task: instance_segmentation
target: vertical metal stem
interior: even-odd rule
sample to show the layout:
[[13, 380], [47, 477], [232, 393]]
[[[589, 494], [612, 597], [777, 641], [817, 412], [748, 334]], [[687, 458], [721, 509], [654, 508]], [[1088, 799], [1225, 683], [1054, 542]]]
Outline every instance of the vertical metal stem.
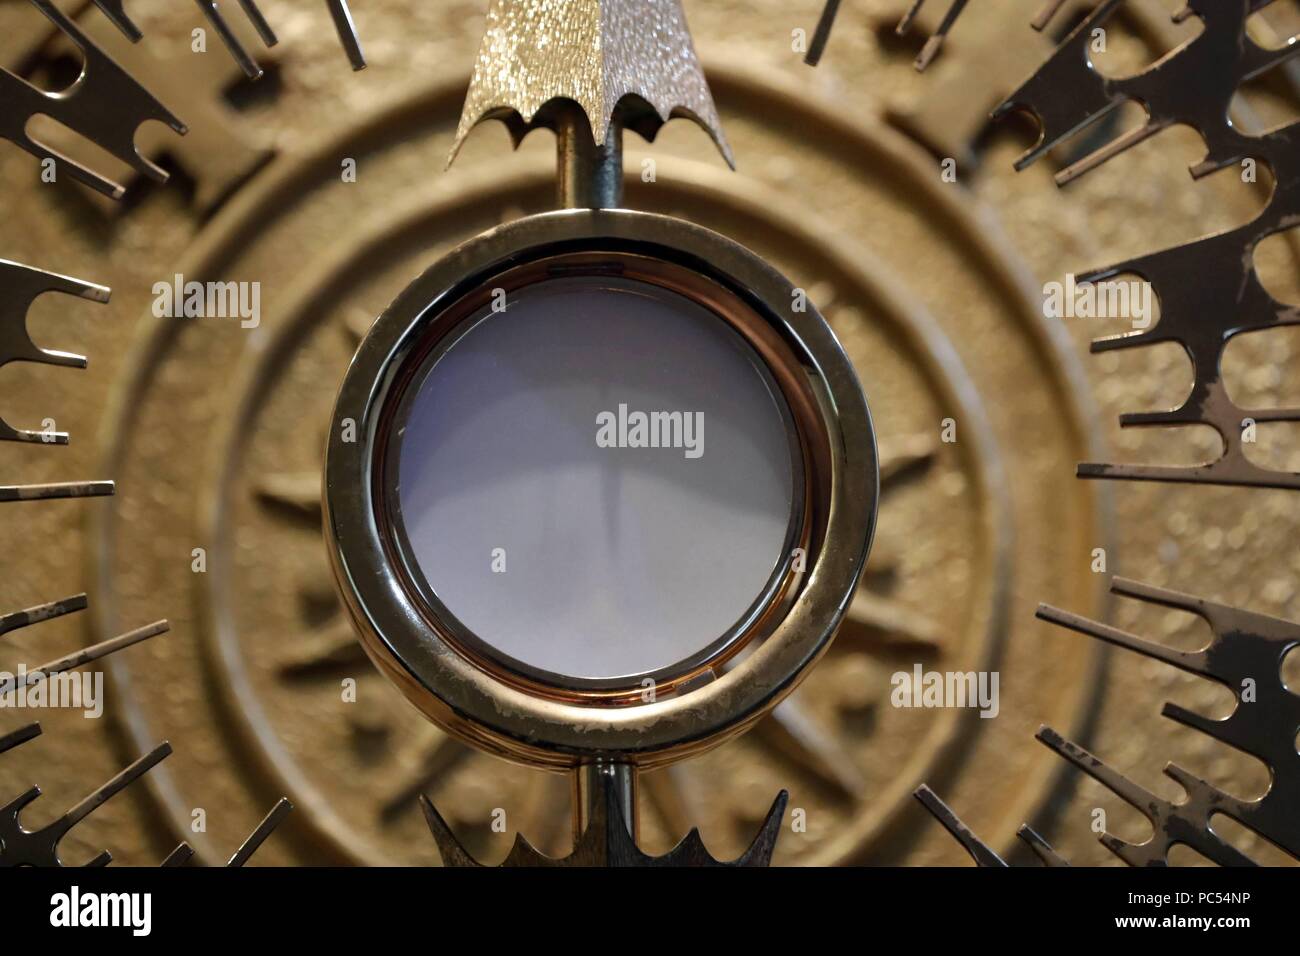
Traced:
[[[576, 103], [560, 105], [555, 122], [557, 145], [557, 205], [562, 208], [619, 208], [623, 201], [622, 129], [617, 120], [611, 123], [604, 143], [597, 146], [585, 112]], [[583, 765], [573, 773], [573, 820], [575, 846], [593, 821], [603, 819], [608, 793], [613, 795], [612, 805], [620, 811], [623, 822], [635, 842], [638, 832], [636, 788], [636, 770], [631, 764], [599, 762]]]
[[583, 765], [574, 772], [574, 812], [573, 819], [575, 844], [581, 837], [593, 819], [600, 819], [603, 815], [607, 792], [615, 796], [613, 803], [620, 811], [623, 821], [634, 841], [637, 839], [639, 827], [637, 807], [637, 769], [628, 763], [597, 762]]
[[575, 104], [567, 104], [558, 110], [555, 123], [557, 142], [557, 203], [562, 208], [619, 208], [623, 201], [622, 128], [616, 118], [609, 126], [604, 144], [597, 145], [584, 111]]

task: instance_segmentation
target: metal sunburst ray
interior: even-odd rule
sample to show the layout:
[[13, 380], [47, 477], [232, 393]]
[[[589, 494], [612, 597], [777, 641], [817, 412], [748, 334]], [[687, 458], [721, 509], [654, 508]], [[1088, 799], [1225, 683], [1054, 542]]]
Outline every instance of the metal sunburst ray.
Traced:
[[1229, 118], [1233, 99], [1242, 85], [1300, 54], [1297, 37], [1275, 49], [1261, 47], [1247, 31], [1247, 20], [1274, 0], [1192, 0], [1173, 17], [1177, 23], [1194, 16], [1203, 20], [1203, 31], [1134, 77], [1108, 78], [1091, 66], [1089, 39], [1118, 13], [1124, 0], [1105, 0], [1067, 36], [1055, 53], [994, 112], [995, 117], [1023, 111], [1038, 119], [1040, 140], [1016, 162], [1022, 169], [1064, 140], [1096, 124], [1127, 102], [1143, 106], [1147, 120], [1056, 174], [1058, 184], [1067, 184], [1156, 134], [1179, 124], [1196, 129], [1206, 144], [1205, 158], [1189, 170], [1195, 179], [1249, 160], [1271, 169], [1276, 185], [1262, 213], [1241, 227], [1097, 269], [1079, 277], [1079, 283], [1091, 283], [1130, 273], [1151, 284], [1161, 315], [1149, 329], [1093, 341], [1094, 353], [1177, 342], [1191, 359], [1194, 381], [1187, 398], [1174, 410], [1122, 414], [1120, 427], [1212, 427], [1224, 443], [1221, 456], [1196, 467], [1084, 462], [1077, 471], [1080, 477], [1300, 489], [1300, 475], [1255, 465], [1244, 453], [1256, 423], [1300, 421], [1300, 408], [1245, 409], [1231, 399], [1220, 370], [1228, 340], [1242, 333], [1300, 324], [1300, 308], [1276, 300], [1261, 283], [1252, 254], [1263, 240], [1293, 227], [1300, 218], [1300, 122], [1257, 135], [1247, 134]]

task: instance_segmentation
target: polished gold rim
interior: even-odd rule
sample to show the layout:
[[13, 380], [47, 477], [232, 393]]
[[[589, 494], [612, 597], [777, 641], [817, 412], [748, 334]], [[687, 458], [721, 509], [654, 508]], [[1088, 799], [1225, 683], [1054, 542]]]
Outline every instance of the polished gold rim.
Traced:
[[[395, 574], [432, 631], [467, 658], [499, 679], [537, 695], [578, 704], [636, 704], [650, 686], [656, 697], [670, 695], [691, 682], [719, 669], [749, 644], [768, 637], [799, 588], [804, 573], [796, 569], [795, 548], [807, 554], [813, 536], [821, 537], [814, 501], [825, 502], [828, 488], [807, 488], [812, 449], [826, 447], [827, 437], [812, 394], [801, 379], [796, 358], [752, 308], [709, 278], [664, 260], [622, 252], [564, 253], [539, 258], [496, 275], [442, 312], [427, 327], [419, 348], [402, 365], [379, 416], [378, 435], [389, 437], [376, 442], [372, 476], [376, 524]], [[497, 289], [511, 294], [533, 285], [577, 276], [618, 278], [670, 290], [705, 308], [738, 333], [734, 345], [761, 375], [778, 404], [789, 442], [793, 487], [791, 511], [783, 548], [763, 589], [733, 626], [694, 655], [656, 670], [608, 679], [581, 679], [535, 668], [500, 651], [471, 632], [442, 602], [414, 559], [401, 514], [397, 495], [401, 441], [417, 386], [445, 353], [484, 316]]]
[[[829, 328], [814, 308], [794, 313], [795, 287], [742, 247], [705, 229], [668, 217], [618, 210], [546, 213], [500, 227], [458, 248], [409, 286], [377, 321], [355, 356], [341, 389], [327, 450], [324, 510], [332, 562], [344, 601], [371, 658], [423, 713], [475, 745], [526, 763], [563, 769], [594, 757], [613, 757], [652, 766], [700, 751], [747, 727], [789, 692], [826, 647], [857, 585], [874, 528], [878, 480], [874, 433], [858, 381]], [[796, 576], [785, 563], [749, 619], [730, 637], [673, 675], [649, 702], [626, 687], [579, 687], [529, 675], [481, 653], [481, 643], [403, 577], [404, 562], [386, 510], [386, 451], [404, 388], [437, 346], [495, 289], [537, 280], [558, 257], [572, 267], [615, 259], [639, 278], [676, 289], [726, 318], [764, 360], [791, 409], [804, 476], [803, 512], [792, 525], [792, 539], [807, 549], [807, 570]], [[356, 422], [356, 441], [343, 441], [341, 421]]]

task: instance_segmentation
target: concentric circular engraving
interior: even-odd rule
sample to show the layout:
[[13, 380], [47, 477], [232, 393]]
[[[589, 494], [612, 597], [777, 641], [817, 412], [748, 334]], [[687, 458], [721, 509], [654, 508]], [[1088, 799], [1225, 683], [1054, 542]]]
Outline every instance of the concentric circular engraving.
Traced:
[[[1039, 328], [1008, 249], [991, 243], [955, 197], [926, 176], [926, 160], [896, 135], [833, 118], [813, 101], [738, 72], [714, 71], [712, 81], [734, 144], [757, 160], [749, 176], [720, 169], [658, 153], [656, 182], [629, 182], [629, 204], [693, 219], [740, 240], [791, 277], [826, 316], [855, 364], [880, 428], [882, 509], [873, 557], [839, 635], [805, 686], [748, 735], [696, 760], [644, 776], [642, 821], [646, 848], [657, 853], [695, 824], [718, 857], [735, 851], [770, 803], [774, 783], [788, 786], [809, 827], [783, 837], [777, 859], [828, 862], [866, 853], [886, 860], [911, 788], [949, 757], [973, 747], [1023, 755], [1018, 771], [990, 779], [948, 762], [953, 800], [969, 784], [1003, 809], [1010, 833], [1042, 795], [1056, 765], [1025, 744], [1024, 725], [1044, 719], [1067, 729], [1088, 711], [1090, 646], [1066, 645], [1046, 660], [1009, 602], [1013, 591], [1086, 609], [1095, 590], [1085, 556], [1098, 539], [1095, 489], [1072, 480], [1073, 462], [1088, 457], [1083, 418], [1072, 412], [1076, 372]], [[140, 698], [131, 724], [144, 736], [155, 722], [181, 741], [217, 720], [240, 731], [227, 746], [178, 749], [155, 791], [181, 827], [195, 803], [188, 782], [222, 772], [230, 787], [289, 792], [309, 839], [293, 850], [297, 859], [436, 861], [413, 797], [428, 791], [473, 851], [488, 859], [505, 852], [511, 835], [494, 830], [494, 807], [544, 849], [561, 850], [568, 837], [566, 783], [475, 754], [424, 721], [369, 667], [335, 598], [320, 539], [320, 460], [337, 383], [372, 318], [421, 270], [461, 239], [550, 204], [551, 158], [540, 140], [514, 160], [474, 173], [473, 151], [496, 146], [470, 140], [462, 169], [396, 201], [390, 185], [420, 179], [430, 150], [437, 152], [460, 106], [455, 86], [447, 86], [260, 176], [172, 272], [239, 276], [256, 254], [263, 283], [263, 322], [254, 331], [217, 323], [160, 321], [112, 410], [119, 493], [101, 547], [107, 584], [119, 594], [111, 616], [128, 615], [136, 601], [165, 602], [176, 625], [202, 637], [199, 651], [149, 663], [166, 687], [211, 686], [217, 693]], [[890, 677], [919, 665], [926, 671], [995, 671], [1017, 687], [996, 721], [966, 711], [895, 708]], [[205, 455], [171, 456], [148, 436], [179, 428], [211, 441]], [[1024, 400], [989, 414], [985, 404], [1014, 367]], [[342, 203], [371, 210], [343, 236], [319, 226]], [[780, 144], [795, 118], [813, 131], [796, 168]], [[199, 545], [210, 555], [205, 577], [163, 573]], [[342, 186], [336, 176], [339, 156], [357, 156], [368, 175]], [[659, 137], [667, 152], [690, 154], [696, 143], [670, 126]], [[932, 245], [923, 264], [905, 250], [923, 238]], [[957, 442], [944, 442], [943, 420], [956, 422]], [[808, 191], [818, 181], [835, 182], [835, 203], [824, 190]], [[1036, 476], [1033, 482], [1002, 482], [1016, 471]], [[932, 852], [950, 850], [939, 833]]]

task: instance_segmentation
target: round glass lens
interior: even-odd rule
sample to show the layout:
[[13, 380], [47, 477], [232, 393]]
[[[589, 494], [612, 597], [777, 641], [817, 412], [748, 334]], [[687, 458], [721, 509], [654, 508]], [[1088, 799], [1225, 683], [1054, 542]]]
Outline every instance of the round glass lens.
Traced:
[[724, 319], [682, 295], [649, 283], [588, 275], [537, 282], [512, 293], [504, 310], [484, 309], [420, 374], [407, 391], [405, 421], [399, 424], [398, 523], [425, 585], [494, 655], [546, 674], [581, 680], [610, 681], [667, 671], [717, 649], [741, 629], [773, 586], [793, 544], [792, 530], [798, 481], [789, 410], [759, 356]]

